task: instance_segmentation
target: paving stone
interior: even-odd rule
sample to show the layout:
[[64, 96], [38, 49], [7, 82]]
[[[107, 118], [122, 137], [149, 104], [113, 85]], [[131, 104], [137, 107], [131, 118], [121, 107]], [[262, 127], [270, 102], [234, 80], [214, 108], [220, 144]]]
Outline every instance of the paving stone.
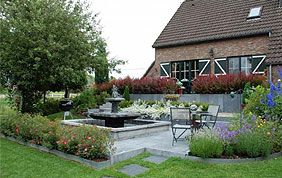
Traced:
[[100, 177], [103, 178], [114, 178], [114, 177], [102, 176], [104, 177]]
[[160, 164], [168, 159], [167, 157], [160, 156], [156, 156], [155, 155], [148, 157], [143, 160], [148, 161], [156, 164]]
[[133, 176], [144, 173], [145, 171], [149, 170], [148, 168], [141, 166], [137, 164], [133, 164], [125, 166], [119, 170], [121, 172], [130, 176]]

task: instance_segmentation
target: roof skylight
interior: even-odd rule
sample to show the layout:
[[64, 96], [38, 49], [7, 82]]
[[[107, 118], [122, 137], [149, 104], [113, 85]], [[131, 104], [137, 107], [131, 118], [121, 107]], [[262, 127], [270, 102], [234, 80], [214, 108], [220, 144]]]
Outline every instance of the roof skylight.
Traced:
[[262, 6], [258, 7], [251, 8], [249, 13], [248, 18], [259, 18], [261, 16]]

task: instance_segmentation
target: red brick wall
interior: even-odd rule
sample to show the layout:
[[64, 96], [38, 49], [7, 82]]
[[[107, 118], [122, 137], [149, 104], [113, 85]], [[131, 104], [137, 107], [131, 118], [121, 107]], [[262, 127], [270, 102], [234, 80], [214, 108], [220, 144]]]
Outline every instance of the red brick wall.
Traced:
[[268, 36], [260, 36], [258, 37], [253, 37], [237, 39], [217, 41], [213, 42], [204, 43], [175, 47], [155, 49], [155, 64], [148, 73], [146, 76], [155, 77], [160, 75], [160, 63], [164, 62], [173, 61], [189, 60], [198, 59], [208, 59], [210, 55], [209, 52], [212, 47], [214, 54], [214, 58], [217, 58], [233, 56], [251, 55], [262, 54], [266, 54], [268, 51]]

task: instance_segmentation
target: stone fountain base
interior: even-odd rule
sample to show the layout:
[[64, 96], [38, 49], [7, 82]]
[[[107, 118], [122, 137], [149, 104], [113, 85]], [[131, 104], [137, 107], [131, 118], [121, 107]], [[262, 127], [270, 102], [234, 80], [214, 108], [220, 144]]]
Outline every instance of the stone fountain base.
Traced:
[[134, 113], [124, 113], [118, 112], [120, 113], [101, 112], [92, 112], [94, 113], [89, 113], [89, 116], [94, 119], [106, 120], [105, 121], [105, 126], [108, 127], [117, 128], [124, 127], [124, 124], [126, 120], [132, 120], [137, 118], [140, 117], [140, 114]]
[[110, 128], [105, 126], [105, 121], [96, 119], [76, 119], [72, 120], [64, 120], [61, 122], [63, 125], [80, 126], [85, 124], [88, 125], [97, 125], [97, 127], [111, 130], [111, 137], [115, 140], [120, 140], [150, 135], [150, 134], [155, 133], [162, 131], [166, 131], [169, 130], [170, 126], [169, 127], [169, 122], [162, 121], [146, 120], [141, 119], [129, 120], [125, 121], [124, 126], [125, 127], [117, 128]]

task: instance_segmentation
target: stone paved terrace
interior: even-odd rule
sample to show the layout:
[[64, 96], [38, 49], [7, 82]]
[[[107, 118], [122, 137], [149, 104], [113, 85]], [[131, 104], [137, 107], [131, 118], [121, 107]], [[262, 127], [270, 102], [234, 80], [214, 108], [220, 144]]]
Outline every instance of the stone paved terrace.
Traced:
[[[172, 134], [171, 129], [169, 130], [151, 134], [147, 136], [138, 137], [129, 139], [116, 141], [114, 145], [116, 149], [114, 155], [118, 155], [119, 159], [118, 157], [114, 162], [116, 162], [124, 160], [137, 155], [138, 154], [143, 153], [145, 148], [147, 151], [152, 152], [156, 155], [167, 156], [167, 157], [174, 156], [185, 157], [185, 155], [189, 150], [189, 145], [187, 140], [186, 139], [180, 140], [179, 141], [174, 143], [174, 146], [172, 146]], [[186, 136], [189, 137], [191, 133], [188, 129]], [[221, 121], [216, 122], [219, 123], [227, 123], [229, 122]]]
[[152, 134], [148, 136], [140, 137], [124, 140], [116, 141], [115, 144], [116, 150], [116, 154], [123, 153], [128, 151], [135, 150], [143, 148], [148, 148], [161, 150], [165, 151], [169, 151], [173, 153], [185, 155], [187, 153], [188, 149], [188, 142], [185, 140], [181, 140], [176, 143], [172, 147], [172, 134], [171, 130], [167, 130], [169, 131], [164, 131]]

